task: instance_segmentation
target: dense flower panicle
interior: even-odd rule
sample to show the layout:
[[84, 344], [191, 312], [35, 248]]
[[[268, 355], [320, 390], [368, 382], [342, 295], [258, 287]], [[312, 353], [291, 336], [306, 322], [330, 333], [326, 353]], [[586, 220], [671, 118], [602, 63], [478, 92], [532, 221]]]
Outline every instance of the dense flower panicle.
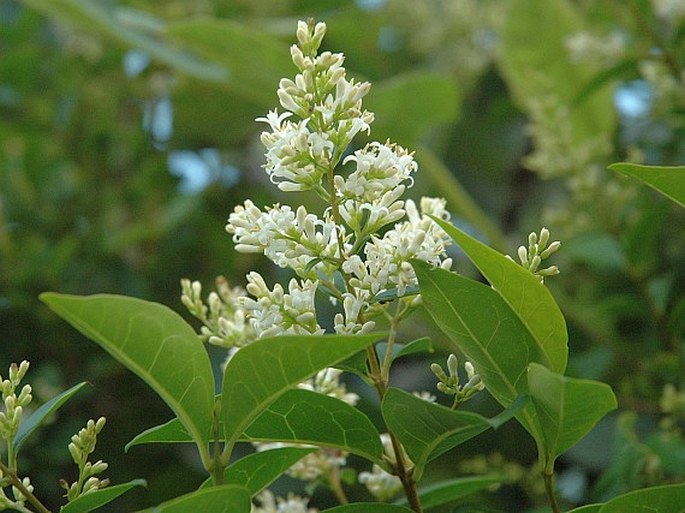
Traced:
[[405, 185], [398, 185], [395, 189], [388, 191], [378, 198], [373, 199], [371, 202], [359, 202], [351, 199], [345, 200], [340, 204], [340, 214], [342, 218], [352, 230], [359, 234], [369, 234], [374, 233], [386, 225], [391, 224], [403, 218], [405, 214], [404, 205], [404, 201], [399, 199], [403, 194], [405, 190]]
[[303, 277], [310, 275], [313, 269], [308, 266], [315, 257], [322, 260], [313, 267], [329, 275], [332, 271], [331, 261], [340, 258], [338, 231], [344, 236], [344, 228], [336, 225], [327, 214], [322, 220], [301, 206], [295, 212], [288, 206], [275, 205], [264, 212], [247, 199], [243, 206], [236, 206], [229, 218], [226, 230], [233, 235], [233, 240], [237, 251], [247, 253], [262, 253], [280, 267], [293, 269], [297, 274]]
[[360, 317], [368, 307], [371, 300], [371, 295], [369, 291], [364, 289], [356, 288], [353, 293], [344, 293], [342, 305], [343, 309], [343, 313], [337, 313], [334, 318], [334, 329], [337, 334], [347, 334], [345, 335], [370, 333], [375, 327], [375, 322], [371, 321], [359, 322]]
[[315, 312], [314, 297], [318, 283], [310, 280], [300, 282], [293, 278], [289, 283], [287, 294], [281, 285], [277, 283], [271, 291], [259, 273], [251, 272], [247, 277], [248, 281], [247, 290], [254, 298], [245, 297], [239, 298], [239, 302], [249, 313], [252, 325], [259, 338], [263, 338], [281, 335], [320, 335], [324, 333], [323, 329], [318, 325]]

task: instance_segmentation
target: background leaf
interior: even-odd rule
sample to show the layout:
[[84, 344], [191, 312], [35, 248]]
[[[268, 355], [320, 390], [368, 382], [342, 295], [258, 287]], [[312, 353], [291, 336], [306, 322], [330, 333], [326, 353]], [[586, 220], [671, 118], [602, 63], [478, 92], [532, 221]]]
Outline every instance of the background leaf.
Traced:
[[685, 484], [677, 484], [648, 488], [634, 491], [610, 500], [597, 511], [600, 513], [649, 513], [653, 512], [664, 513], [682, 513], [685, 502]]
[[535, 405], [545, 441], [546, 472], [551, 473], [555, 459], [587, 434], [604, 415], [617, 407], [617, 401], [609, 385], [601, 382], [565, 377], [552, 372], [543, 366], [532, 362], [528, 369], [529, 392]]
[[139, 511], [138, 513], [187, 513], [193, 511], [205, 513], [251, 513], [251, 496], [245, 488], [234, 485], [221, 485], [196, 491], [176, 498], [154, 507]]
[[558, 306], [548, 289], [531, 273], [502, 254], [466, 234], [449, 223], [441, 220], [436, 220], [440, 225], [457, 243], [509, 306], [518, 316], [527, 329], [533, 336], [547, 359], [549, 367], [556, 372], [563, 374], [566, 368], [568, 353], [568, 337], [565, 320]]
[[[488, 390], [498, 402], [507, 408], [520, 396], [527, 393], [526, 369], [532, 361], [547, 362], [532, 336], [498, 293], [488, 286], [439, 268], [433, 270], [427, 263], [414, 261], [413, 265], [420, 284], [423, 303], [427, 311], [441, 329], [474, 366]], [[542, 437], [533, 405], [529, 403], [516, 417], [538, 442]]]
[[105, 488], [93, 491], [81, 496], [70, 502], [61, 508], [60, 513], [87, 513], [113, 501], [120, 496], [136, 486], [147, 486], [146, 480], [141, 479], [137, 479], [123, 484], [109, 486]]
[[465, 411], [457, 411], [419, 398], [409, 393], [396, 388], [390, 388], [384, 397], [382, 404], [383, 417], [390, 431], [398, 437], [415, 465], [414, 478], [420, 480], [426, 464], [433, 459], [490, 428], [496, 428], [503, 422], [513, 417], [522, 404], [493, 419], [488, 419], [476, 413]]
[[[423, 507], [427, 510], [434, 507], [454, 501], [492, 486], [500, 483], [504, 480], [502, 476], [486, 476], [463, 477], [441, 481], [433, 485], [419, 489], [418, 493]], [[402, 504], [406, 504], [406, 500], [397, 503]]]
[[685, 166], [674, 167], [658, 166], [649, 166], [627, 163], [616, 163], [609, 166], [609, 169], [637, 179], [656, 190], [681, 206], [685, 208]]
[[227, 446], [226, 454], [231, 451], [233, 445], [245, 429], [266, 407], [289, 389], [308, 378], [321, 369], [334, 365], [360, 351], [379, 338], [379, 334], [361, 336], [324, 335], [320, 336], [283, 336], [259, 340], [243, 348], [230, 359], [224, 374], [221, 411], [224, 423]]
[[41, 424], [44, 420], [57, 410], [87, 384], [86, 382], [81, 382], [48, 401], [35, 410], [28, 418], [21, 422], [13, 441], [16, 456], [17, 456], [21, 447], [27, 439]]
[[146, 382], [168, 405], [193, 437], [205, 465], [209, 464], [208, 444], [214, 404], [214, 380], [208, 355], [203, 345], [192, 328], [177, 314], [165, 306], [133, 298], [103, 294], [85, 297], [46, 293], [40, 297], [49, 307], [83, 334], [96, 342], [111, 355]]
[[261, 412], [247, 428], [242, 439], [258, 441], [278, 441], [334, 447], [353, 453], [380, 464], [383, 451], [379, 433], [366, 415], [352, 406], [336, 398], [315, 392], [299, 389], [294, 389], [286, 392]]
[[349, 504], [336, 507], [322, 511], [322, 513], [410, 513], [413, 511], [403, 506], [377, 503], [358, 503], [356, 504]]

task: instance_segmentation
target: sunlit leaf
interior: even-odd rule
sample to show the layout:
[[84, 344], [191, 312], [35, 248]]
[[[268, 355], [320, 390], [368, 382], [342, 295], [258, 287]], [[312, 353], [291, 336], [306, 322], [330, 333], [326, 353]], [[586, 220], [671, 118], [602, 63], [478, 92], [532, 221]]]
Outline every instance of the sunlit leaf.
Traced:
[[490, 428], [496, 428], [514, 416], [523, 407], [523, 402], [519, 402], [492, 420], [475, 413], [466, 411], [458, 411], [426, 401], [400, 389], [390, 388], [382, 401], [382, 413], [387, 426], [400, 440], [415, 465], [414, 478], [419, 480], [427, 463], [442, 454]]
[[146, 480], [141, 479], [136, 479], [127, 483], [116, 485], [106, 487], [98, 490], [92, 491], [78, 497], [61, 508], [60, 513], [87, 513], [113, 501], [117, 498], [131, 489], [138, 486], [147, 486]]
[[13, 440], [15, 455], [18, 455], [20, 449], [29, 436], [38, 428], [45, 419], [55, 412], [65, 403], [87, 384], [85, 381], [74, 386], [48, 401], [35, 410], [27, 419], [21, 422]]
[[245, 488], [234, 485], [221, 485], [214, 487], [210, 487], [186, 494], [154, 507], [139, 511], [138, 513], [186, 513], [190, 512], [215, 513], [251, 513], [251, 498], [249, 493]]
[[537, 410], [545, 441], [545, 455], [546, 471], [551, 473], [555, 459], [587, 434], [604, 415], [617, 407], [617, 401], [609, 385], [601, 382], [566, 377], [552, 372], [542, 365], [531, 363], [528, 369], [529, 391]]
[[438, 223], [457, 243], [518, 317], [535, 340], [547, 360], [546, 364], [556, 372], [563, 373], [566, 367], [568, 355], [568, 337], [565, 320], [558, 306], [548, 289], [531, 273], [502, 254], [466, 234], [449, 223], [436, 219]]
[[112, 356], [146, 382], [169, 406], [195, 441], [205, 464], [209, 464], [208, 444], [212, 421], [215, 388], [211, 365], [205, 348], [193, 329], [177, 314], [163, 305], [128, 297], [103, 294], [85, 297], [46, 293], [40, 297], [49, 307], [83, 334], [96, 342]]
[[221, 409], [227, 444], [226, 454], [230, 453], [233, 445], [250, 423], [270, 404], [289, 389], [310, 377], [321, 369], [334, 365], [362, 350], [380, 338], [377, 334], [358, 336], [325, 335], [319, 336], [283, 336], [259, 340], [241, 349], [229, 360], [224, 376]]
[[[312, 447], [282, 447], [254, 453], [243, 457], [228, 466], [224, 471], [224, 484], [232, 484], [244, 487], [253, 497], [282, 475], [285, 471], [304, 457], [319, 449]], [[211, 477], [203, 483], [200, 488], [212, 487]]]
[[380, 435], [367, 416], [352, 406], [336, 398], [306, 390], [294, 389], [286, 392], [263, 410], [245, 430], [244, 439], [255, 441], [278, 441], [334, 447], [350, 452], [379, 463], [383, 452]]
[[[528, 389], [526, 374], [528, 364], [534, 361], [546, 363], [547, 359], [533, 337], [500, 295], [488, 286], [440, 268], [432, 269], [424, 262], [414, 261], [413, 265], [419, 281], [424, 306], [439, 327], [475, 367], [487, 389], [503, 406], [508, 407], [521, 395], [525, 395]], [[538, 442], [542, 440], [540, 430], [532, 404], [528, 404], [516, 417]]]
[[685, 484], [676, 484], [672, 485], [660, 486], [633, 491], [620, 496], [613, 499], [604, 504], [597, 513], [682, 513], [685, 506]]
[[685, 208], [685, 166], [672, 167], [658, 166], [649, 166], [627, 163], [616, 163], [609, 166], [609, 169], [616, 171], [639, 180], [656, 190], [681, 206]]

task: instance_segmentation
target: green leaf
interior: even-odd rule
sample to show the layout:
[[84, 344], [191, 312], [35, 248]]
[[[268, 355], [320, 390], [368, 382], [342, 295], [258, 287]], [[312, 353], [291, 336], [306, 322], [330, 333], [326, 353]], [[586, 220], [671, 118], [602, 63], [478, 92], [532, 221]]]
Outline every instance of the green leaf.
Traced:
[[411, 513], [413, 511], [403, 506], [378, 503], [356, 503], [354, 504], [348, 504], [324, 510], [320, 513]]
[[[242, 458], [227, 467], [224, 472], [224, 483], [242, 486], [253, 496], [257, 494], [282, 475], [285, 471], [304, 457], [318, 449], [316, 448], [285, 447], [254, 453]], [[212, 484], [210, 479], [207, 483]]]
[[382, 406], [382, 414], [388, 428], [399, 438], [411, 459], [415, 463], [414, 478], [418, 481], [421, 477], [426, 464], [440, 455], [490, 428], [496, 428], [514, 416], [523, 407], [523, 400], [491, 420], [472, 412], [455, 410], [423, 400], [407, 392], [394, 388], [390, 388], [383, 399]]
[[21, 423], [15, 436], [13, 442], [15, 454], [18, 454], [19, 450], [27, 439], [40, 425], [44, 420], [57, 410], [87, 384], [86, 382], [81, 382], [48, 401], [35, 410], [26, 420]]
[[685, 503], [685, 484], [660, 486], [638, 490], [624, 494], [609, 501], [598, 510], [598, 513], [682, 513]]
[[685, 166], [672, 167], [658, 166], [649, 166], [627, 163], [616, 163], [609, 166], [609, 169], [637, 179], [656, 190], [681, 206], [685, 208]]
[[592, 504], [579, 507], [569, 511], [568, 513], [599, 513], [600, 509], [604, 505], [600, 503], [598, 504]]
[[138, 513], [186, 513], [190, 512], [215, 513], [251, 513], [251, 498], [249, 493], [245, 488], [234, 485], [221, 485], [215, 487], [211, 487], [186, 494], [154, 507], [139, 511]]
[[146, 480], [141, 479], [135, 479], [127, 483], [111, 486], [96, 490], [80, 496], [67, 504], [60, 509], [60, 513], [87, 513], [113, 501], [120, 496], [136, 486], [147, 486]]
[[163, 424], [152, 427], [135, 436], [132, 440], [127, 443], [125, 447], [125, 453], [133, 446], [154, 443], [184, 443], [193, 441], [192, 437], [177, 418], [175, 418]]
[[265, 107], [271, 106], [277, 101], [276, 90], [278, 82], [281, 78], [294, 76], [297, 70], [289, 59], [289, 46], [255, 25], [249, 25], [239, 21], [224, 19], [192, 17], [186, 20], [173, 23], [166, 26], [164, 32], [173, 40], [190, 49], [208, 61], [219, 64], [228, 71], [227, 84], [236, 94]]
[[[430, 486], [419, 489], [418, 494], [422, 505], [425, 510], [447, 503], [452, 502], [502, 482], [503, 476], [486, 476], [463, 477], [442, 481]], [[407, 504], [406, 498], [396, 502], [402, 504]]]
[[289, 389], [310, 377], [321, 369], [332, 366], [357, 353], [379, 339], [381, 335], [371, 334], [362, 336], [325, 335], [317, 336], [283, 336], [259, 340], [241, 349], [229, 361], [224, 374], [221, 411], [224, 423], [226, 442], [225, 455], [229, 455], [235, 442], [251, 422], [270, 404]]
[[571, 378], [554, 373], [541, 365], [532, 362], [528, 369], [529, 392], [537, 410], [545, 442], [545, 472], [552, 473], [555, 459], [587, 434], [604, 415], [617, 407], [617, 401], [609, 385], [596, 381]]
[[243, 439], [254, 441], [276, 441], [334, 447], [353, 453], [380, 464], [383, 451], [379, 433], [366, 415], [352, 406], [336, 398], [307, 390], [293, 389], [284, 393], [255, 418], [245, 431]]
[[452, 123], [458, 118], [460, 105], [460, 96], [453, 79], [449, 75], [432, 72], [414, 72], [374, 84], [370, 94], [365, 99], [365, 107], [375, 113], [374, 138], [381, 140], [389, 138], [406, 146], [413, 146], [424, 136], [428, 129], [438, 124]]
[[[442, 269], [431, 269], [427, 263], [414, 260], [413, 265], [419, 281], [424, 306], [438, 326], [473, 364], [488, 390], [499, 403], [506, 407], [512, 404], [519, 395], [526, 395], [528, 387], [526, 377], [527, 365], [534, 361], [546, 363], [547, 360], [534, 339], [518, 317], [504, 301], [501, 296], [490, 287]], [[516, 417], [538, 442], [543, 440], [533, 406], [530, 402]]]
[[517, 316], [533, 337], [542, 352], [546, 357], [549, 368], [559, 373], [563, 373], [567, 365], [568, 353], [568, 337], [565, 320], [558, 306], [548, 289], [531, 273], [502, 254], [466, 234], [449, 223], [436, 218], [439, 224], [455, 241], [462, 249]]
[[206, 350], [193, 329], [177, 314], [163, 305], [128, 297], [102, 294], [86, 297], [46, 293], [40, 297], [50, 308], [82, 333], [96, 342], [112, 356], [145, 381], [169, 406], [195, 441], [206, 468], [212, 462], [208, 452], [208, 442], [211, 429], [215, 387], [210, 361]]
[[434, 348], [431, 339], [428, 337], [422, 337], [405, 344], [396, 344], [393, 348], [393, 360], [402, 357], [420, 353], [434, 353]]

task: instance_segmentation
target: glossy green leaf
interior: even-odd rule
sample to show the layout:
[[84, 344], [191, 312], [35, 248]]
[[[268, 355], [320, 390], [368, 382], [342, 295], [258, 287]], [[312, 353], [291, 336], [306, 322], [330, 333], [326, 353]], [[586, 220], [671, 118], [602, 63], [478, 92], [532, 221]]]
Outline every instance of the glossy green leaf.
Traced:
[[15, 453], [17, 455], [20, 449], [29, 436], [40, 426], [45, 419], [55, 412], [65, 403], [87, 384], [86, 382], [81, 382], [48, 401], [35, 410], [27, 419], [20, 424], [13, 441]]
[[214, 487], [210, 487], [186, 494], [154, 507], [139, 511], [138, 513], [186, 513], [191, 512], [214, 513], [251, 513], [251, 498], [249, 493], [245, 488], [234, 485], [221, 485]]
[[320, 513], [411, 513], [413, 511], [403, 506], [389, 504], [375, 503], [355, 503], [353, 504], [348, 504], [324, 510]]
[[400, 440], [415, 465], [414, 478], [419, 480], [427, 463], [442, 454], [490, 428], [496, 428], [514, 416], [523, 406], [523, 401], [518, 402], [497, 417], [489, 419], [472, 412], [455, 410], [423, 400], [407, 392], [394, 388], [390, 388], [383, 399], [382, 406], [382, 413], [387, 426]]
[[155, 443], [185, 443], [193, 441], [192, 437], [177, 418], [175, 418], [163, 424], [151, 427], [137, 435], [125, 445], [125, 453], [132, 447], [139, 445]]
[[[433, 485], [419, 489], [418, 494], [422, 505], [425, 510], [447, 503], [452, 502], [502, 482], [503, 476], [494, 476], [486, 475], [482, 476], [464, 477], [441, 481]], [[407, 504], [406, 499], [402, 499], [398, 504]]]
[[326, 367], [333, 366], [360, 351], [381, 337], [377, 334], [360, 336], [323, 335], [319, 336], [283, 336], [259, 340], [243, 348], [230, 359], [224, 373], [221, 414], [223, 419], [227, 444], [225, 454], [229, 455], [233, 445], [251, 422], [270, 404], [289, 389]]
[[598, 513], [683, 513], [685, 506], [685, 484], [670, 485], [653, 487], [630, 492], [615, 498], [604, 504], [598, 511]]
[[552, 372], [543, 366], [532, 362], [528, 369], [529, 392], [537, 410], [545, 441], [545, 460], [546, 472], [551, 473], [555, 459], [587, 434], [604, 415], [617, 407], [617, 401], [609, 385], [601, 382], [566, 377]]
[[[546, 359], [533, 337], [498, 293], [488, 286], [440, 268], [432, 269], [424, 262], [414, 261], [413, 265], [419, 281], [424, 306], [438, 326], [472, 363], [488, 390], [499, 403], [506, 407], [512, 404], [519, 395], [525, 395], [528, 389], [526, 374], [528, 364], [534, 361], [546, 363]], [[539, 443], [542, 439], [533, 405], [529, 403], [516, 417]]]
[[82, 333], [96, 342], [112, 356], [145, 381], [169, 406], [196, 442], [205, 466], [209, 465], [208, 442], [211, 429], [215, 387], [210, 361], [205, 348], [193, 329], [177, 314], [163, 305], [128, 297], [103, 294], [85, 297], [46, 293], [40, 297], [50, 308]]
[[261, 412], [247, 428], [243, 438], [252, 441], [278, 441], [334, 447], [353, 453], [380, 464], [383, 451], [379, 433], [366, 415], [352, 406], [336, 398], [306, 390], [294, 389], [286, 392]]
[[228, 73], [226, 83], [235, 93], [266, 108], [274, 105], [277, 100], [276, 91], [279, 80], [283, 77], [293, 77], [297, 71], [289, 58], [289, 46], [255, 25], [247, 25], [243, 22], [234, 20], [193, 17], [186, 20], [168, 24], [164, 29], [164, 33], [184, 47], [189, 48], [208, 61], [220, 64]]
[[609, 169], [637, 179], [656, 190], [681, 206], [685, 208], [685, 166], [672, 167], [658, 166], [650, 166], [627, 163], [616, 163], [609, 166]]
[[138, 486], [147, 486], [146, 480], [140, 479], [136, 479], [127, 483], [111, 486], [96, 490], [80, 496], [67, 504], [60, 509], [60, 513], [87, 513], [113, 501], [117, 498], [131, 489]]
[[422, 353], [434, 353], [434, 348], [431, 339], [428, 337], [422, 337], [405, 344], [396, 344], [393, 349], [393, 360], [402, 357]]
[[441, 220], [436, 220], [440, 225], [456, 242], [519, 318], [533, 337], [547, 360], [546, 365], [557, 373], [565, 372], [568, 356], [568, 337], [565, 320], [558, 306], [548, 289], [531, 273], [502, 254], [466, 234], [449, 223]]
[[365, 107], [376, 114], [373, 129], [374, 138], [378, 140], [392, 139], [406, 146], [413, 146], [423, 137], [427, 130], [438, 124], [455, 122], [459, 114], [460, 100], [455, 81], [448, 75], [431, 72], [415, 72], [395, 77], [387, 81], [375, 84], [365, 99]]

